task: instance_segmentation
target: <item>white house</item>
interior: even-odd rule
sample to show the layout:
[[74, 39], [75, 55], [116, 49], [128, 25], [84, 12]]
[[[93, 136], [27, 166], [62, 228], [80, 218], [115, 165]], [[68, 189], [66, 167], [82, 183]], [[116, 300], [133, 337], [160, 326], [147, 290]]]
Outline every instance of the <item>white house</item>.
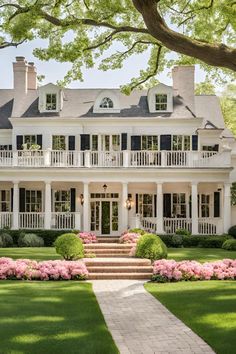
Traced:
[[37, 87], [35, 64], [26, 61], [24, 57], [17, 57], [13, 64], [14, 78], [14, 89], [0, 89], [0, 228], [7, 226], [13, 228], [78, 229], [95, 232], [99, 235], [118, 235], [127, 228], [141, 225], [161, 233], [173, 233], [177, 227], [191, 230], [193, 234], [220, 234], [227, 231], [231, 224], [231, 204], [230, 189], [232, 181], [236, 181], [236, 157], [235, 140], [231, 132], [225, 127], [218, 99], [215, 95], [195, 96], [194, 91], [194, 66], [177, 66], [172, 70], [173, 84], [172, 88], [161, 83], [149, 90], [137, 90], [126, 96], [117, 89], [63, 89], [53, 84]]

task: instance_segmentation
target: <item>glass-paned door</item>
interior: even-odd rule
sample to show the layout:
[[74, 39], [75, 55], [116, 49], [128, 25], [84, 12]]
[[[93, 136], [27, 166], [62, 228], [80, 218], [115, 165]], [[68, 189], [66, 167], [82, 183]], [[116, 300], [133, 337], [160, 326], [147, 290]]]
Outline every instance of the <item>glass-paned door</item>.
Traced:
[[117, 135], [102, 135], [101, 138], [101, 143], [102, 151], [120, 151], [120, 135], [118, 134], [119, 135], [115, 134]]
[[97, 232], [98, 234], [105, 235], [116, 234], [119, 229], [119, 205], [118, 201], [101, 200], [97, 201], [90, 201], [90, 227], [91, 231]]
[[101, 227], [102, 234], [106, 235], [108, 234], [109, 236], [110, 232], [110, 201], [102, 201], [102, 221], [101, 219], [102, 229]]

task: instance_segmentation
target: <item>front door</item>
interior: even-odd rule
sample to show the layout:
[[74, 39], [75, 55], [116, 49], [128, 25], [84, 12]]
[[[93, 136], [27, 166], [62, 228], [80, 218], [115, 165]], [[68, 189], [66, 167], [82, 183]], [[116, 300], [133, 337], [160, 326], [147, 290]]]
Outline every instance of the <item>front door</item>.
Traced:
[[110, 234], [111, 227], [110, 222], [110, 201], [102, 201], [102, 208], [101, 213], [102, 211], [101, 220], [101, 233], [105, 235]]

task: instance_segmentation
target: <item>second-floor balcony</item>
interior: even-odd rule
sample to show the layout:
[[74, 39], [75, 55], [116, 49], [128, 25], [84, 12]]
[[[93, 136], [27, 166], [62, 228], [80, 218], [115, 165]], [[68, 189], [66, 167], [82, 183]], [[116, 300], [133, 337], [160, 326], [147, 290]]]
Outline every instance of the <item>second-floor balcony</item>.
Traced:
[[211, 151], [148, 151], [144, 150], [140, 151], [131, 151], [127, 150], [121, 151], [78, 151], [56, 150], [44, 150], [32, 151], [26, 150], [10, 151], [4, 150], [0, 152], [0, 167], [13, 167], [36, 168], [44, 167], [59, 168], [118, 168], [122, 167], [127, 168], [165, 168], [169, 167], [180, 168], [206, 168], [231, 167], [231, 152], [227, 150], [221, 152]]

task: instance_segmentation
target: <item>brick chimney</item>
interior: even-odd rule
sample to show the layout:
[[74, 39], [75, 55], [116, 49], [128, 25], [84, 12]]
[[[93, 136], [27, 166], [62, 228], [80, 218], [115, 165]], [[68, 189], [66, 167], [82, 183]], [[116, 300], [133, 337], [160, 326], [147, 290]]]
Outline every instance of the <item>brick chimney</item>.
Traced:
[[28, 90], [36, 90], [37, 88], [37, 70], [33, 62], [29, 62], [28, 65]]
[[173, 88], [176, 92], [176, 94], [182, 97], [186, 106], [194, 113], [195, 109], [194, 98], [195, 93], [194, 92], [194, 81], [195, 67], [193, 66], [175, 66], [172, 70]]

